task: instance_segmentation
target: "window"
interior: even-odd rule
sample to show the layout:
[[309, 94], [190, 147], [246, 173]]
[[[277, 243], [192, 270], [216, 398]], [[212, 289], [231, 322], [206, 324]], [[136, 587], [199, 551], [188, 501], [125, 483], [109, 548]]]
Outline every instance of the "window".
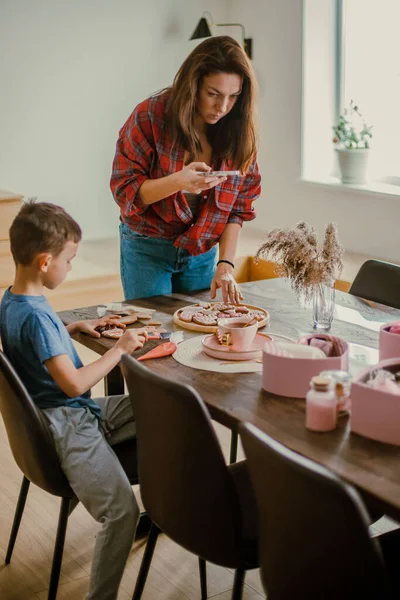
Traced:
[[400, 185], [400, 37], [399, 33], [400, 11], [400, 0], [337, 0], [337, 11], [343, 18], [338, 20], [338, 25], [342, 51], [338, 56], [339, 63], [337, 73], [338, 98], [342, 109], [353, 99], [358, 106], [368, 125], [373, 125], [370, 158], [371, 175], [388, 183]]

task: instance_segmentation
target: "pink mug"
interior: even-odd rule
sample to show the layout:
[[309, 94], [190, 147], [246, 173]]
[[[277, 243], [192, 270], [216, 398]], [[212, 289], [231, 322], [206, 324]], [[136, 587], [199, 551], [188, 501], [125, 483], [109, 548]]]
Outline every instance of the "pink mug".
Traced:
[[[245, 351], [249, 349], [255, 338], [258, 327], [258, 322], [251, 317], [242, 316], [244, 317], [224, 318], [218, 319], [218, 324], [217, 339], [221, 345], [229, 346], [232, 351], [239, 352]], [[248, 324], [254, 321], [251, 325]]]

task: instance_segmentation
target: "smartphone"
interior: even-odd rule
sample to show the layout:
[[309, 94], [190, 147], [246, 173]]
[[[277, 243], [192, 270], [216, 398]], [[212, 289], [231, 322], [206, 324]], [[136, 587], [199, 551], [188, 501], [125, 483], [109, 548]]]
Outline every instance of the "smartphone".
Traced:
[[219, 177], [236, 176], [240, 175], [240, 171], [239, 170], [236, 170], [232, 171], [203, 171], [199, 172], [199, 175], [208, 177], [212, 176], [213, 177]]

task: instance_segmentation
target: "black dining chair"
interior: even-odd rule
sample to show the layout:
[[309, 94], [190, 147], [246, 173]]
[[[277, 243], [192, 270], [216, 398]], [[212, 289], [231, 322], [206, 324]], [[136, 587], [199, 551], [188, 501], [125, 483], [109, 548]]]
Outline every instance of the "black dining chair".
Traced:
[[288, 449], [250, 424], [241, 424], [240, 432], [257, 501], [260, 532], [260, 563], [262, 580], [269, 600], [353, 600], [358, 597], [367, 600], [393, 600], [400, 597], [394, 591], [398, 586], [400, 566], [400, 537], [397, 531], [381, 536], [381, 543], [369, 536], [369, 516], [357, 491], [325, 468]]
[[122, 359], [122, 370], [127, 382], [136, 422], [138, 449], [138, 465], [142, 500], [152, 525], [132, 599], [137, 600], [141, 598], [158, 536], [161, 531], [177, 543], [199, 557], [201, 598], [207, 598], [206, 561], [236, 570], [232, 599], [241, 600], [245, 571], [258, 566], [258, 549], [256, 511], [254, 495], [249, 479], [245, 460], [227, 467], [207, 409], [199, 394], [192, 388], [157, 374], [130, 356], [124, 355]]
[[[51, 494], [61, 498], [61, 503], [48, 594], [48, 600], [56, 599], [68, 517], [77, 504], [77, 500], [61, 468], [47, 419], [37, 407], [6, 356], [0, 350], [0, 411], [3, 418], [12, 453], [17, 464], [23, 473], [23, 477], [5, 560], [6, 565], [10, 563], [31, 482]], [[128, 440], [113, 447], [132, 485], [138, 484], [136, 449], [136, 440]], [[142, 530], [146, 530], [147, 515], [144, 514], [140, 523]]]
[[362, 298], [398, 309], [400, 308], [400, 265], [390, 263], [378, 260], [372, 259], [366, 261], [360, 268], [350, 288], [349, 293]]

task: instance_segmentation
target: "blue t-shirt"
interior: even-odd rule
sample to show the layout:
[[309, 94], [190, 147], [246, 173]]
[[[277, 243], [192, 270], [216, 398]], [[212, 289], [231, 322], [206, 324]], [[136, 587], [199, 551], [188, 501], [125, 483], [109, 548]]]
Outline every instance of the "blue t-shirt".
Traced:
[[87, 407], [100, 419], [101, 413], [100, 407], [92, 400], [90, 390], [76, 398], [71, 398], [65, 394], [51, 377], [44, 363], [52, 357], [63, 354], [67, 354], [77, 369], [83, 366], [65, 326], [49, 304], [45, 296], [36, 296], [13, 294], [8, 288], [4, 294], [0, 308], [0, 332], [4, 352], [9, 359], [37, 406], [41, 408], [52, 408], [60, 406], [79, 407]]

